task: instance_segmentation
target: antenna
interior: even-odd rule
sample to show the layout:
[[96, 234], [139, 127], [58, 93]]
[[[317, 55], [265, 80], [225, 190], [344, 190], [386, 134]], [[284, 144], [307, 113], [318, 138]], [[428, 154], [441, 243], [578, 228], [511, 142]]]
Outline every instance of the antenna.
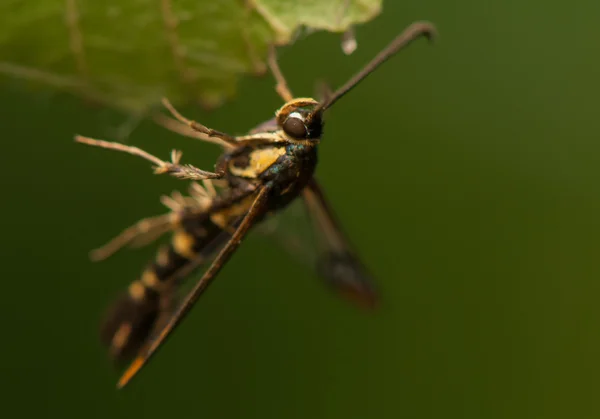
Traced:
[[311, 114], [314, 115], [324, 111], [329, 108], [338, 100], [351, 90], [377, 68], [386, 61], [409, 44], [422, 36], [424, 36], [431, 41], [437, 36], [437, 30], [433, 24], [425, 21], [419, 21], [413, 23], [409, 26], [400, 34], [384, 49], [358, 73], [355, 75], [317, 107]]

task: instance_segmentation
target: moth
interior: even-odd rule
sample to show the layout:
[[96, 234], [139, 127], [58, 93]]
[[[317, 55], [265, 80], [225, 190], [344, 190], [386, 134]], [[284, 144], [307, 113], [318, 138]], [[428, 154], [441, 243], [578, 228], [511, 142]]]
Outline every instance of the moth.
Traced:
[[[171, 242], [158, 248], [155, 259], [149, 262], [138, 278], [130, 284], [128, 289], [111, 307], [101, 328], [101, 338], [116, 361], [131, 361], [118, 382], [119, 389], [127, 384], [151, 358], [186, 316], [236, 250], [251, 228], [274, 218], [294, 202], [303, 202], [319, 244], [319, 254], [312, 262], [319, 274], [333, 290], [365, 307], [374, 307], [378, 297], [369, 274], [356, 255], [340, 226], [314, 174], [317, 163], [317, 150], [322, 138], [325, 113], [340, 99], [384, 62], [413, 41], [421, 37], [433, 39], [436, 33], [435, 27], [429, 22], [415, 22], [409, 26], [360, 71], [334, 92], [328, 91], [323, 100], [293, 96], [278, 65], [274, 47], [270, 50], [268, 63], [276, 82], [275, 90], [285, 103], [275, 112], [275, 117], [259, 125], [246, 135], [238, 136], [209, 128], [182, 115], [165, 99], [163, 103], [172, 116], [162, 120], [163, 124], [178, 132], [220, 145], [224, 151], [216, 162], [215, 171], [206, 171], [181, 162], [181, 153], [173, 150], [169, 161], [162, 160], [136, 147], [79, 136], [75, 138], [77, 142], [136, 155], [153, 163], [155, 174], [165, 174], [192, 182], [188, 196], [178, 193], [161, 199], [170, 210], [167, 214], [146, 218], [124, 231], [106, 245], [92, 252], [92, 259], [102, 260], [124, 246], [146, 244], [166, 233], [171, 233]], [[200, 278], [180, 301], [178, 295], [184, 281], [202, 267], [206, 267]]]

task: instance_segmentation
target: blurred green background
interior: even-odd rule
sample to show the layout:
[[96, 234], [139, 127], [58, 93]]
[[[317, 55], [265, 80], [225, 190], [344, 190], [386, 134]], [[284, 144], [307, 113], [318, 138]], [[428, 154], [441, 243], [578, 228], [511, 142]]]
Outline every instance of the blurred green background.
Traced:
[[[247, 240], [168, 345], [133, 384], [121, 392], [114, 389], [117, 376], [98, 341], [97, 326], [106, 304], [136, 276], [155, 248], [124, 252], [99, 265], [90, 263], [86, 253], [138, 219], [164, 211], [157, 197], [186, 184], [152, 175], [148, 164], [133, 157], [87, 148], [71, 142], [75, 133], [110, 139], [124, 117], [64, 95], [24, 92], [19, 83], [3, 84], [0, 95], [3, 147], [3, 281], [1, 310], [4, 336], [0, 357], [1, 397], [5, 417], [163, 418], [597, 418], [599, 414], [600, 221], [600, 142], [597, 130], [600, 64], [600, 3], [593, 1], [386, 1], [381, 17], [357, 30], [359, 49], [349, 58], [341, 54], [338, 36], [318, 32], [281, 51], [281, 65], [296, 95], [312, 95], [318, 78], [339, 86], [412, 20], [427, 19], [437, 24], [441, 37], [433, 47], [422, 40], [388, 63], [341, 102], [328, 115], [318, 175], [356, 247], [376, 277], [384, 298], [381, 309], [372, 314], [361, 312], [327, 292], [311, 273], [274, 245], [256, 236]], [[243, 79], [237, 100], [212, 113], [190, 106], [185, 113], [209, 126], [239, 134], [270, 116], [280, 104], [270, 77]], [[184, 149], [184, 160], [210, 169], [219, 149], [172, 134], [146, 121], [129, 138], [129, 142], [164, 157], [173, 147]]]

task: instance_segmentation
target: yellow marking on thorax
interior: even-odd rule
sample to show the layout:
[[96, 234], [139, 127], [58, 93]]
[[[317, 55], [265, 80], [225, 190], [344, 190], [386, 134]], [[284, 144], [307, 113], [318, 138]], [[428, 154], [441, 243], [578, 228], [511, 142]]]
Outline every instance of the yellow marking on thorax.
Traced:
[[157, 288], [160, 283], [160, 282], [155, 272], [151, 269], [146, 269], [143, 273], [141, 277], [141, 282], [147, 287], [151, 289], [157, 289]]
[[143, 299], [145, 295], [145, 288], [143, 284], [139, 281], [135, 281], [130, 284], [130, 285], [128, 290], [130, 295], [134, 300], [139, 301]]
[[262, 149], [258, 149], [251, 152], [249, 156], [249, 162], [247, 166], [243, 168], [236, 167], [230, 164], [229, 171], [234, 175], [249, 178], [256, 178], [273, 164], [277, 161], [277, 159], [286, 153], [285, 147], [270, 147]]
[[239, 217], [247, 213], [255, 198], [255, 194], [251, 194], [240, 201], [220, 211], [214, 213], [210, 215], [211, 221], [222, 229], [227, 231], [231, 226], [232, 222]]
[[193, 251], [193, 247], [195, 243], [195, 238], [188, 233], [182, 230], [175, 231], [172, 241], [173, 248], [176, 253], [188, 259], [193, 259], [197, 254]]

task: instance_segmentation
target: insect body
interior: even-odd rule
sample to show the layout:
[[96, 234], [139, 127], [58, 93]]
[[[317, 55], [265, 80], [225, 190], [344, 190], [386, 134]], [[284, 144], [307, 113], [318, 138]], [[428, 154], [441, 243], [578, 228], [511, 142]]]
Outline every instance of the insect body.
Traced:
[[[134, 358], [117, 385], [122, 388], [141, 369], [185, 316], [236, 249], [250, 228], [280, 212], [294, 201], [302, 200], [321, 244], [320, 257], [312, 262], [326, 282], [341, 294], [368, 307], [374, 305], [377, 298], [368, 274], [354, 253], [338, 224], [314, 176], [317, 159], [317, 147], [321, 140], [324, 112], [382, 63], [420, 35], [432, 38], [436, 31], [430, 23], [418, 22], [411, 25], [361, 71], [338, 90], [320, 101], [309, 98], [294, 98], [278, 67], [273, 48], [269, 57], [269, 64], [277, 82], [276, 90], [286, 103], [277, 111], [275, 118], [260, 125], [245, 136], [234, 136], [208, 128], [180, 115], [165, 99], [164, 103], [175, 119], [162, 119], [163, 125], [183, 134], [220, 144], [224, 150], [215, 167], [215, 172], [204, 171], [193, 166], [180, 164], [181, 153], [174, 151], [170, 161], [164, 161], [135, 147], [77, 136], [78, 142], [137, 155], [155, 164], [155, 172], [193, 181], [189, 196], [175, 194], [171, 197], [163, 197], [163, 202], [172, 210], [168, 214], [143, 220], [91, 254], [94, 259], [103, 259], [126, 244], [143, 244], [167, 232], [172, 232], [171, 243], [160, 248], [155, 258], [129, 287], [128, 291], [111, 308], [102, 327], [101, 335], [111, 354], [118, 362]], [[208, 265], [202, 276], [180, 303], [175, 293], [184, 279], [203, 265]]]

